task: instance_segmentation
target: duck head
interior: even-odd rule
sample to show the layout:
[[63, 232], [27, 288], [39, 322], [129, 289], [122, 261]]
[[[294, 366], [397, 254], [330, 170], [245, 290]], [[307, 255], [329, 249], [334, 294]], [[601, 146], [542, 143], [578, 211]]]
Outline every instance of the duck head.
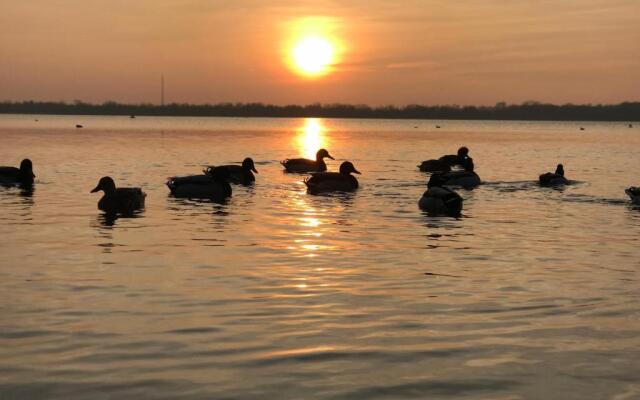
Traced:
[[362, 174], [360, 172], [355, 169], [354, 165], [350, 162], [347, 161], [342, 163], [339, 170], [341, 174], [348, 175], [352, 173], [358, 174]]
[[110, 177], [106, 176], [101, 178], [97, 186], [92, 190], [91, 191], [92, 194], [101, 190], [106, 194], [115, 193], [116, 191], [116, 186], [114, 180]]
[[249, 158], [245, 158], [242, 163], [242, 168], [246, 171], [250, 170], [256, 173], [258, 173], [258, 172], [255, 167], [253, 159], [248, 157]]
[[316, 160], [319, 161], [325, 158], [329, 158], [333, 160], [335, 160], [328, 152], [326, 149], [321, 149], [317, 152], [316, 156]]
[[442, 173], [440, 172], [436, 172], [431, 175], [431, 176], [427, 184], [428, 189], [429, 188], [434, 187], [441, 187], [445, 184], [446, 180]]
[[564, 176], [564, 169], [562, 164], [558, 164], [556, 169], [555, 174], [562, 176]]
[[24, 176], [26, 178], [31, 178], [31, 179], [35, 178], [35, 174], [34, 176], [33, 171], [32, 161], [29, 159], [23, 159], [20, 164], [20, 174]]
[[460, 147], [457, 152], [458, 157], [462, 159], [466, 158], [468, 156], [469, 150], [467, 147], [463, 146], [464, 147]]

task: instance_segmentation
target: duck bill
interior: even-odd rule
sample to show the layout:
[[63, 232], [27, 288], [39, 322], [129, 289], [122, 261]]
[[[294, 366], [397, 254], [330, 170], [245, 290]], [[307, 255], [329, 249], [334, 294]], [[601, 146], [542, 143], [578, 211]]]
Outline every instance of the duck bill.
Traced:
[[257, 169], [254, 167], [252, 167], [251, 170], [256, 173], [258, 173]]
[[361, 172], [360, 172], [354, 168], [352, 172], [356, 174], [361, 174]]
[[335, 160], [336, 159], [331, 156], [332, 155], [327, 154], [327, 157], [331, 159], [331, 160]]
[[99, 191], [101, 188], [99, 184], [98, 186], [96, 186], [92, 191], [91, 189], [90, 193], [94, 193]]

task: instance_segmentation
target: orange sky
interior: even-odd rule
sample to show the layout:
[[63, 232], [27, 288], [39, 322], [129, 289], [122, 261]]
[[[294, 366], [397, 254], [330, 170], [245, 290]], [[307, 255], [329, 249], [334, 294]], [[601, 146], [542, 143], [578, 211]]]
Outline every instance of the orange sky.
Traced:
[[[404, 0], [396, 2], [381, 0], [328, 1], [206, 0], [0, 0], [0, 100], [66, 100], [137, 102], [158, 102], [160, 74], [165, 74], [167, 102], [209, 102], [324, 103], [409, 104], [493, 104], [499, 101], [516, 102], [531, 100], [558, 103], [613, 103], [640, 99], [640, 0], [476, 0]], [[331, 73], [311, 81], [293, 73], [287, 64], [286, 55], [293, 25], [301, 18], [314, 18], [330, 21], [331, 32], [342, 43], [341, 58]]]

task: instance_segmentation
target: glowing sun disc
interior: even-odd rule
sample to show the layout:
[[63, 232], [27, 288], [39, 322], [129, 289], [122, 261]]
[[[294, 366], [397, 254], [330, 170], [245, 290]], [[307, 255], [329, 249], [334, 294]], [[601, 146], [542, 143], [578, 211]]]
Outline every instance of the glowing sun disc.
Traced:
[[306, 75], [319, 75], [327, 72], [334, 59], [334, 47], [330, 41], [321, 37], [308, 37], [302, 39], [295, 44], [292, 50], [292, 56], [294, 65], [299, 72]]

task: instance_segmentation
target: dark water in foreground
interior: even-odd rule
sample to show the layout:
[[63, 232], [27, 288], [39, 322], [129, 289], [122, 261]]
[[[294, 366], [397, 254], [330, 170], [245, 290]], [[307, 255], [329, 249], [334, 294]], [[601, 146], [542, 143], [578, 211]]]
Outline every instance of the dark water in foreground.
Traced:
[[[203, 399], [303, 399], [640, 399], [640, 210], [630, 205], [622, 189], [639, 184], [638, 169], [639, 129], [611, 123], [576, 123], [379, 121], [15, 116], [0, 116], [0, 164], [15, 165], [26, 155], [33, 159], [37, 182], [31, 197], [15, 189], [0, 189], [0, 399]], [[431, 218], [416, 208], [427, 178], [415, 169], [419, 161], [453, 151], [467, 144], [485, 186], [461, 193], [465, 200], [462, 219]], [[197, 173], [206, 164], [239, 161], [252, 155], [260, 172], [253, 188], [234, 187], [234, 197], [225, 205], [168, 198], [164, 180], [172, 174]], [[306, 195], [301, 176], [283, 174], [277, 160], [312, 153], [323, 145], [337, 158], [330, 170], [347, 158], [362, 172], [360, 191], [346, 195], [315, 197]], [[95, 207], [99, 196], [88, 194], [102, 175], [112, 175], [117, 184], [141, 186], [148, 194], [146, 210], [136, 217], [108, 221]], [[568, 177], [579, 182], [563, 190], [543, 189], [532, 183], [539, 173], [553, 169], [562, 160]]]

